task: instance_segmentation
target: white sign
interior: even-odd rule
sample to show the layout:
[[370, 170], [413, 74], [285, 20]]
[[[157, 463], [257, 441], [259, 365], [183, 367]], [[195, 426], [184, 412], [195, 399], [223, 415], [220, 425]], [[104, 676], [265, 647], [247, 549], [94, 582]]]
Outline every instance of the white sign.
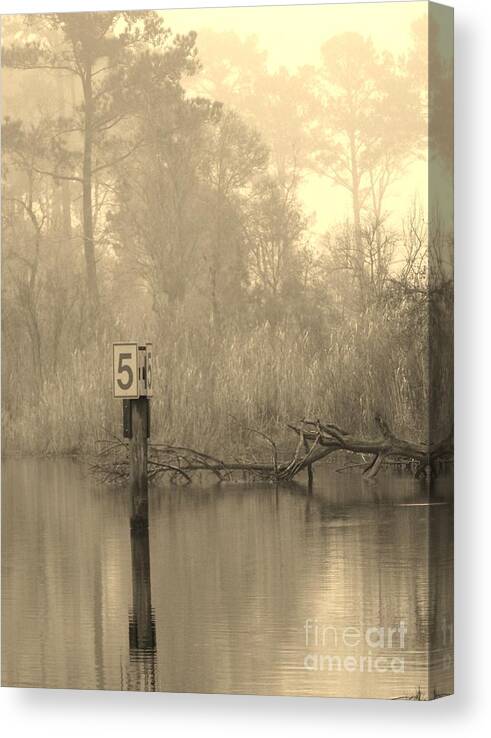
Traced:
[[139, 387], [139, 376], [138, 345], [135, 341], [130, 343], [113, 343], [113, 394], [115, 398], [130, 399], [136, 399], [140, 396]]

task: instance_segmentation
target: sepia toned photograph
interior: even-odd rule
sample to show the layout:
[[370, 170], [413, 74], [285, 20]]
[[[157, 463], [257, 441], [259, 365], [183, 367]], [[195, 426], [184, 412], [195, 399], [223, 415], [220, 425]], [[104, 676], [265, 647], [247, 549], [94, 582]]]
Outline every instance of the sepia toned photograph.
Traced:
[[429, 700], [453, 694], [453, 9], [418, 1], [232, 8], [72, 12], [2, 16], [1, 251], [2, 279], [2, 686], [16, 687]]

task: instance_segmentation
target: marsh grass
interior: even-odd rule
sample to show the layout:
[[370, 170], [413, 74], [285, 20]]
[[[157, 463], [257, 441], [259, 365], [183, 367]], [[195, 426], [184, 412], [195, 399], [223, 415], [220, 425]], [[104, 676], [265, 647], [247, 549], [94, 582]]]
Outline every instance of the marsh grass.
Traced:
[[[152, 403], [152, 437], [172, 443], [186, 444], [223, 455], [261, 454], [258, 439], [242, 426], [253, 427], [273, 435], [285, 449], [293, 446], [293, 436], [286, 426], [288, 422], [306, 417], [333, 421], [354, 432], [374, 433], [373, 419], [376, 412], [381, 413], [402, 437], [421, 438], [425, 432], [428, 386], [424, 346], [415, 344], [410, 347], [394, 338], [394, 326], [368, 321], [363, 324], [349, 323], [323, 342], [309, 334], [267, 327], [217, 336], [176, 330], [168, 331], [155, 341], [154, 396]], [[35, 390], [19, 392], [7, 386], [8, 403], [4, 403], [3, 443], [6, 453], [45, 454], [92, 453], [98, 439], [121, 432], [121, 402], [112, 398], [111, 371], [111, 337], [104, 335], [86, 351], [76, 351]]]

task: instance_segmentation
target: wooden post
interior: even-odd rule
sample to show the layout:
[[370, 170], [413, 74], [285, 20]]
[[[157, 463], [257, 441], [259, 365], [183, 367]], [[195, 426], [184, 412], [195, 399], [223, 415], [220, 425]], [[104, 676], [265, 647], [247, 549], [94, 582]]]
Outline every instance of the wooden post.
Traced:
[[148, 520], [148, 478], [147, 474], [148, 444], [149, 402], [145, 396], [138, 399], [130, 400], [131, 406], [131, 416], [132, 432], [129, 449], [130, 475], [130, 485], [132, 501], [132, 515], [135, 520]]

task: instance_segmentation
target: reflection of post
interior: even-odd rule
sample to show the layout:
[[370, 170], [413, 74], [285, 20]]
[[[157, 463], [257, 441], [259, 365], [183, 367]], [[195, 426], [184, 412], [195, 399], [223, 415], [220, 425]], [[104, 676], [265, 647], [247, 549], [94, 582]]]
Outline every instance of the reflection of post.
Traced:
[[148, 489], [147, 466], [147, 442], [149, 415], [148, 400], [145, 396], [131, 401], [131, 412], [132, 434], [129, 451], [130, 457], [130, 482], [132, 501], [132, 515], [146, 520], [148, 513]]
[[131, 520], [131, 545], [133, 605], [130, 618], [129, 629], [130, 661], [144, 664], [145, 689], [155, 689], [155, 658], [156, 648], [155, 625], [152, 609], [151, 593], [150, 560], [148, 521], [144, 522], [140, 516]]

